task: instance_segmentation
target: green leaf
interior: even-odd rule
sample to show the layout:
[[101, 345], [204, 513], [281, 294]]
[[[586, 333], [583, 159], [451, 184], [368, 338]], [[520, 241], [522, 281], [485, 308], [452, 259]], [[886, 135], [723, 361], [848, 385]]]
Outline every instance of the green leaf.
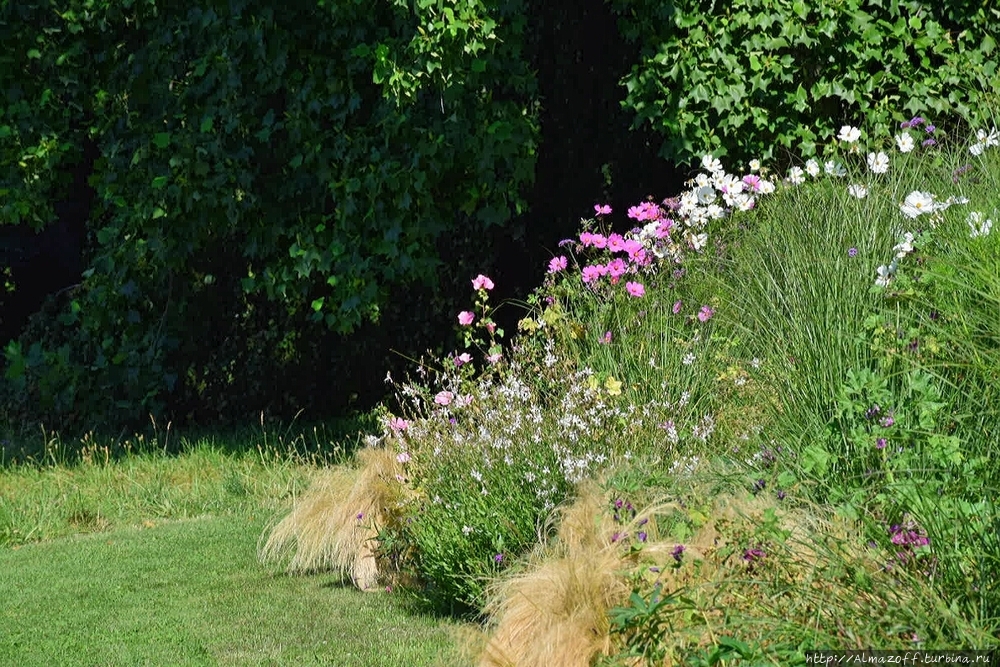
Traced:
[[213, 130], [214, 120], [210, 115], [201, 121], [200, 130], [203, 133], [208, 133]]
[[166, 132], [162, 132], [154, 135], [153, 142], [156, 147], [162, 149], [166, 148], [169, 146], [171, 139], [171, 134]]

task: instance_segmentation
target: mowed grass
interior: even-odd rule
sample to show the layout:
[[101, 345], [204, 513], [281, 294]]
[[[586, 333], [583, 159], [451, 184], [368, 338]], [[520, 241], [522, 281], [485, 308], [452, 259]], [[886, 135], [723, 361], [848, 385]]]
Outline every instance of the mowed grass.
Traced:
[[[305, 466], [267, 461], [256, 455], [227, 455], [203, 445], [177, 456], [146, 455], [113, 462], [44, 468], [13, 468], [0, 471], [0, 507], [7, 543], [0, 551], [0, 665], [386, 665], [460, 665], [463, 627], [454, 621], [417, 614], [396, 594], [358, 592], [332, 574], [292, 578], [273, 565], [260, 565], [257, 556], [258, 540], [277, 515], [289, 506], [306, 477]], [[32, 538], [61, 535], [35, 542]]]

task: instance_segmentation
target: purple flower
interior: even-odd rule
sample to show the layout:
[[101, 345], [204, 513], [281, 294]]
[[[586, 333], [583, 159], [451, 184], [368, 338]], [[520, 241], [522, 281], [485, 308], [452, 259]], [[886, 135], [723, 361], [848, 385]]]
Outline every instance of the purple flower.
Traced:
[[679, 300], [674, 303], [672, 307], [672, 311], [674, 314], [678, 314], [681, 310], [683, 306], [682, 302], [683, 301]]
[[504, 554], [502, 553], [497, 553], [493, 558], [494, 562], [499, 564], [503, 562], [504, 558]]
[[743, 560], [751, 565], [765, 558], [766, 554], [761, 548], [749, 548], [744, 551]]
[[927, 124], [925, 127], [925, 131], [929, 134], [931, 134], [936, 130], [935, 126], [931, 124]]
[[887, 444], [887, 442], [885, 438], [878, 438], [876, 442], [876, 445], [877, 449], [881, 450], [885, 448]]
[[776, 493], [778, 501], [784, 500], [786, 496], [786, 492], [783, 490], [778, 490], [777, 495]]
[[681, 562], [682, 558], [685, 548], [683, 545], [678, 545], [672, 550], [671, 555], [674, 560], [679, 563]]
[[622, 537], [621, 533], [616, 531], [612, 536], [611, 538], [611, 542], [614, 543], [618, 542]]
[[932, 138], [928, 138], [922, 142], [922, 146], [925, 147], [930, 147], [936, 145], [937, 142]]
[[363, 520], [364, 516], [364, 514], [363, 512], [359, 512], [356, 516], [356, 520], [360, 521]]
[[888, 428], [894, 425], [894, 419], [891, 414], [887, 415], [881, 419], [880, 424], [883, 428]]
[[850, 247], [848, 251], [848, 256], [850, 257], [854, 257], [856, 256], [858, 252], [857, 248], [853, 247]]
[[761, 491], [766, 487], [766, 481], [763, 479], [757, 479], [754, 484], [752, 491], [755, 495]]
[[646, 542], [647, 538], [647, 533], [644, 531], [639, 531], [637, 535], [638, 540], [641, 542]]
[[916, 116], [909, 121], [910, 127], [917, 127], [925, 122], [924, 118], [920, 116]]

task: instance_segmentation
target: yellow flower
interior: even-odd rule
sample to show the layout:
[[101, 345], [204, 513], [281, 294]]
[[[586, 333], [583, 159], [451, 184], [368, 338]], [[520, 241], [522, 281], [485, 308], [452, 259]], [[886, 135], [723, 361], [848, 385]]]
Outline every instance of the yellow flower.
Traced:
[[616, 396], [621, 394], [622, 383], [616, 380], [613, 376], [609, 376], [605, 381], [604, 386], [608, 394], [612, 396]]

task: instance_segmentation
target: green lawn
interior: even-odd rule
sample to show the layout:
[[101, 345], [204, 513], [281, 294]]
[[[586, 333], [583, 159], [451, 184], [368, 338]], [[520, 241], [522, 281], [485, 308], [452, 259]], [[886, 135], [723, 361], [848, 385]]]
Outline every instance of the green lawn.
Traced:
[[69, 537], [0, 550], [0, 665], [296, 665], [407, 666], [463, 664], [458, 651], [460, 629], [456, 623], [411, 613], [396, 595], [362, 593], [342, 585], [336, 576], [291, 577], [257, 562], [256, 547], [270, 517], [241, 511], [181, 520], [151, 520], [139, 527]]

